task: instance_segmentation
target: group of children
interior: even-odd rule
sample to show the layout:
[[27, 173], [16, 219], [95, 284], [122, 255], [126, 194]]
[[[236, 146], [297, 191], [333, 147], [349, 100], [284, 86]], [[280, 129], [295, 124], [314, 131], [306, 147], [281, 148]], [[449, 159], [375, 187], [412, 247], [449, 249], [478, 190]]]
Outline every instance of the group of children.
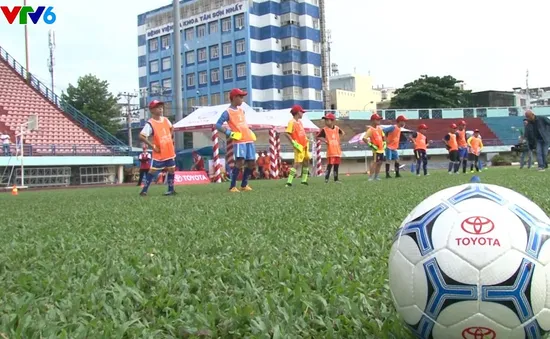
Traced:
[[[392, 160], [394, 163], [395, 175], [398, 179], [401, 176], [399, 171], [401, 167], [398, 154], [399, 144], [402, 129], [405, 125], [407, 120], [404, 116], [398, 116], [394, 125], [382, 129], [380, 125], [382, 118], [376, 113], [371, 116], [371, 123], [363, 137], [364, 142], [367, 143], [372, 150], [374, 159], [370, 166], [369, 181], [376, 180], [380, 180], [379, 175], [383, 161], [386, 163], [386, 178], [391, 178], [390, 171]], [[444, 136], [443, 140], [449, 153], [449, 174], [458, 174], [461, 163], [464, 174], [467, 170], [468, 161], [470, 161], [470, 171], [480, 171], [479, 157], [483, 148], [483, 144], [478, 129], [474, 130], [473, 136], [468, 137], [466, 133], [466, 122], [462, 121], [457, 125], [451, 124], [449, 133]], [[426, 137], [426, 132], [429, 127], [425, 124], [420, 124], [415, 132], [409, 136], [409, 140], [413, 145], [413, 151], [416, 161], [416, 175], [420, 176], [420, 170], [422, 169], [425, 176], [429, 175], [427, 168], [428, 163], [427, 150], [431, 142]]]
[[[256, 136], [247, 123], [241, 106], [247, 93], [239, 89], [233, 89], [230, 93], [231, 104], [221, 116], [216, 125], [217, 129], [233, 141], [235, 161], [234, 167], [228, 170], [231, 192], [251, 191], [248, 181], [257, 164], [255, 144]], [[154, 101], [149, 104], [152, 116], [140, 134], [140, 139], [153, 149], [152, 165], [140, 195], [145, 195], [155, 173], [160, 170], [167, 170], [168, 195], [174, 195], [175, 150], [173, 143], [173, 128], [169, 121], [163, 117], [163, 102]], [[401, 134], [407, 120], [403, 115], [398, 116], [394, 124], [385, 128], [381, 128], [382, 117], [375, 113], [370, 118], [371, 123], [364, 135], [363, 140], [372, 150], [375, 160], [370, 164], [369, 181], [378, 180], [382, 165], [385, 162], [386, 178], [391, 178], [390, 169], [393, 162], [396, 179], [401, 177], [400, 170], [399, 153]], [[466, 134], [466, 121], [461, 121], [458, 125], [452, 124], [448, 133], [443, 139], [449, 153], [449, 174], [458, 173], [461, 165], [464, 173], [467, 169], [467, 161], [471, 161], [470, 171], [480, 171], [478, 163], [483, 144], [477, 129], [469, 139]], [[286, 186], [291, 187], [300, 169], [301, 185], [308, 185], [310, 156], [308, 137], [301, 120], [305, 111], [300, 105], [294, 105], [290, 111], [292, 117], [284, 133], [294, 148], [294, 163], [288, 170]], [[346, 133], [335, 124], [336, 116], [328, 112], [323, 118], [325, 125], [317, 135], [317, 139], [323, 141], [326, 145], [327, 166], [325, 173], [325, 183], [329, 182], [331, 172], [334, 176], [334, 182], [339, 183], [339, 169], [341, 161], [341, 138]], [[416, 161], [416, 173], [419, 177], [421, 167], [424, 175], [428, 175], [427, 166], [428, 162], [427, 149], [432, 141], [426, 139], [427, 124], [420, 124], [415, 132], [408, 137], [414, 146], [414, 154]], [[263, 170], [268, 169], [267, 162], [259, 164]], [[241, 179], [241, 187], [237, 188], [237, 179]], [[244, 166], [244, 172], [240, 173]]]

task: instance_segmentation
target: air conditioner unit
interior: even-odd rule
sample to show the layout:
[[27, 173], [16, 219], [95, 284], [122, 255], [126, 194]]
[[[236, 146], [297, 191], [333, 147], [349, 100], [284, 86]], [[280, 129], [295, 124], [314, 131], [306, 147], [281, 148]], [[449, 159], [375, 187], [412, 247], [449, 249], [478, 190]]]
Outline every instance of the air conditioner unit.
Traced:
[[281, 64], [277, 63], [277, 68], [280, 68], [280, 65]]
[[278, 15], [275, 15], [274, 17], [275, 19], [279, 19]]
[[279, 39], [276, 39], [276, 44], [279, 44]]

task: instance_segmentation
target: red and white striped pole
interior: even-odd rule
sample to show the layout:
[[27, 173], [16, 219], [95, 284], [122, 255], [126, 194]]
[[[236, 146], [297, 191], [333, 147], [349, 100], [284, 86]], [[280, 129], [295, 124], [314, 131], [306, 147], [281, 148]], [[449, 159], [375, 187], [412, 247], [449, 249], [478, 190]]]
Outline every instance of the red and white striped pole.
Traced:
[[280, 133], [276, 133], [275, 141], [276, 143], [276, 167], [275, 174], [276, 178], [279, 178], [280, 172], [279, 174], [279, 170], [282, 164], [281, 147]]
[[222, 182], [221, 175], [221, 168], [219, 154], [219, 145], [218, 132], [216, 128], [217, 127], [212, 127], [212, 136], [211, 136], [213, 147], [213, 152], [214, 174], [214, 180], [217, 184]]
[[277, 170], [277, 162], [276, 141], [276, 132], [274, 128], [270, 130], [269, 131], [269, 140], [270, 172], [270, 177], [271, 179], [275, 179], [277, 178], [276, 174]]
[[316, 175], [318, 176], [322, 176], [323, 172], [322, 164], [321, 151], [321, 141], [322, 140], [318, 139], [316, 141]]
[[234, 146], [233, 141], [231, 138], [227, 138], [226, 145], [226, 155], [225, 160], [226, 158], [226, 164], [227, 164], [232, 168], [235, 160], [234, 157]]

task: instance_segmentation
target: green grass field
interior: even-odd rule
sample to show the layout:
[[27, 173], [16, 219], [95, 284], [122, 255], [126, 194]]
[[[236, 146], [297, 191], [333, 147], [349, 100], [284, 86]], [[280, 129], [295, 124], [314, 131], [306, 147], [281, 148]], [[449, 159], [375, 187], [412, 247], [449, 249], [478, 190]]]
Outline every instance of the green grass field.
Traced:
[[[471, 174], [452, 176], [440, 171], [428, 177], [414, 177], [409, 173], [402, 179], [367, 182], [365, 176], [343, 177], [343, 185], [325, 184], [314, 177], [309, 187], [283, 188], [283, 181], [252, 181], [254, 192], [227, 194], [227, 184], [178, 188], [179, 196], [161, 197], [164, 187], [153, 186], [148, 197], [138, 197], [138, 187], [122, 187], [20, 192], [18, 197], [0, 193], [2, 211], [0, 259], [0, 331], [5, 338], [365, 338], [405, 338], [409, 335], [394, 311], [388, 288], [387, 259], [393, 234], [410, 210], [425, 197], [443, 188], [468, 182]], [[482, 181], [512, 188], [534, 200], [546, 211], [550, 211], [550, 175], [510, 168], [488, 170], [481, 174]]]

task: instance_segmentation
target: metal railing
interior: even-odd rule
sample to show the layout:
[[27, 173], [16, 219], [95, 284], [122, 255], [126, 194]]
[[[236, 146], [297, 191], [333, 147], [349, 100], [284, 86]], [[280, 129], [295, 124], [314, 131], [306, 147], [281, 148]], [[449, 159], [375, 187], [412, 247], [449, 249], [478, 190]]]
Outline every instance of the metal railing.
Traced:
[[31, 74], [20, 64], [4, 49], [0, 46], [0, 57], [5, 60], [7, 64], [11, 67], [20, 75], [25, 79], [28, 79], [27, 83], [35, 89], [53, 104], [72, 118], [79, 126], [88, 130], [101, 140], [104, 143], [108, 145], [118, 145], [122, 146], [126, 144], [106, 130], [58, 96], [55, 93], [39, 80]]
[[[120, 145], [90, 145], [68, 144], [25, 144], [23, 147], [24, 156], [130, 156], [134, 154], [128, 146]], [[10, 150], [11, 156], [14, 156], [18, 155], [17, 150], [18, 150], [16, 145], [11, 145]], [[6, 156], [6, 154], [2, 152], [0, 156]], [[0, 151], [4, 151], [1, 148]]]

